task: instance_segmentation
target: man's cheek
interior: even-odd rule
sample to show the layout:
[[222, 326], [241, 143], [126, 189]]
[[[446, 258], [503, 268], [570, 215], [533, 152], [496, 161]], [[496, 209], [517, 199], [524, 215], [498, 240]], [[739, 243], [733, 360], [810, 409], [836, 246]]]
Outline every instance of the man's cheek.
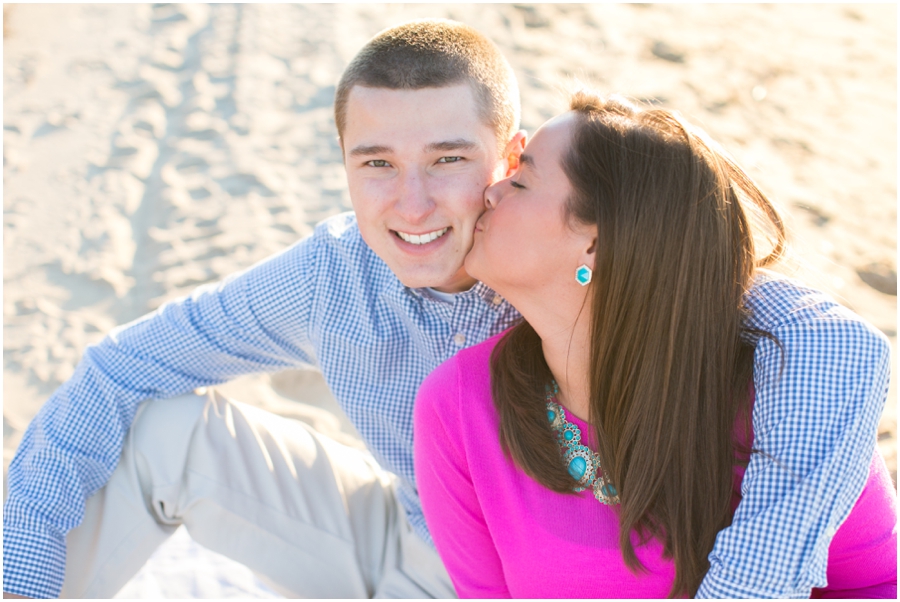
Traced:
[[506, 160], [499, 160], [495, 166], [493, 171], [490, 175], [487, 185], [491, 185], [511, 175], [515, 171]]

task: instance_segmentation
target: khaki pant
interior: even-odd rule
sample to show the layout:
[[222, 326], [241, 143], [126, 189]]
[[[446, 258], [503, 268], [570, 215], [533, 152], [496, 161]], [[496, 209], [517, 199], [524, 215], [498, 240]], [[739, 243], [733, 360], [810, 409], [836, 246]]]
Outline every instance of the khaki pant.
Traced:
[[452, 585], [436, 552], [413, 532], [395, 495], [395, 476], [379, 467], [368, 453], [345, 446], [315, 432], [307, 425], [229, 400], [212, 390], [206, 396], [192, 395], [145, 402], [139, 409], [119, 463], [109, 483], [88, 500], [83, 524], [68, 534], [67, 570], [61, 597], [111, 597], [132, 578], [159, 545], [182, 523], [197, 543], [249, 567], [267, 584], [289, 597], [334, 598], [390, 597], [456, 597]]

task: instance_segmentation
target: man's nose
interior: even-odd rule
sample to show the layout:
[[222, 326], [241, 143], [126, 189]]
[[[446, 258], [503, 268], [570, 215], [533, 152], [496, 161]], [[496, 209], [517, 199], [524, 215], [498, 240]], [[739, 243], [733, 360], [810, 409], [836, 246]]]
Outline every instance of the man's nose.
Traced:
[[403, 175], [399, 193], [399, 197], [395, 209], [408, 223], [415, 224], [424, 220], [436, 207], [429, 191], [426, 176], [417, 172], [408, 172]]

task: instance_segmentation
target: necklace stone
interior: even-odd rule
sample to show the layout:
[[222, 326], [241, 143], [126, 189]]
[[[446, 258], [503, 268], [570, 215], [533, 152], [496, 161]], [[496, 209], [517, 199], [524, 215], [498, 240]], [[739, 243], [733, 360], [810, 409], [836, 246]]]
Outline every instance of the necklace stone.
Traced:
[[564, 464], [572, 478], [578, 482], [573, 491], [580, 492], [590, 488], [596, 499], [604, 504], [611, 505], [619, 503], [618, 493], [614, 486], [606, 480], [602, 474], [599, 456], [582, 443], [581, 431], [577, 426], [566, 419], [565, 410], [556, 400], [559, 391], [557, 383], [553, 380], [552, 387], [548, 387], [546, 400], [547, 418], [556, 434]]

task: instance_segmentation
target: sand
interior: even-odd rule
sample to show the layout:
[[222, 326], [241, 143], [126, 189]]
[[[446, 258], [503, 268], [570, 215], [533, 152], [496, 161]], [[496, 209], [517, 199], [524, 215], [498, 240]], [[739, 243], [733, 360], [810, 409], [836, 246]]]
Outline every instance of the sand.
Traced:
[[[307, 235], [318, 221], [350, 208], [331, 111], [334, 87], [342, 68], [368, 38], [383, 28], [414, 17], [442, 16], [468, 22], [496, 41], [521, 79], [524, 128], [531, 131], [563, 108], [562, 87], [576, 80], [680, 110], [724, 145], [786, 212], [794, 242], [790, 273], [830, 292], [885, 333], [896, 351], [896, 131], [896, 7], [892, 5], [159, 5], [66, 5], [5, 5], [3, 70], [4, 475], [25, 427], [47, 397], [71, 374], [85, 346], [98, 341], [107, 331], [195, 288], [244, 268]], [[351, 444], [360, 445], [317, 372], [309, 370], [246, 378], [224, 387], [234, 397], [307, 422]], [[122, 592], [141, 597], [271, 595], [260, 583], [230, 590], [153, 578], [203, 555], [180, 535]], [[878, 444], [896, 481], [896, 377], [878, 431]]]

